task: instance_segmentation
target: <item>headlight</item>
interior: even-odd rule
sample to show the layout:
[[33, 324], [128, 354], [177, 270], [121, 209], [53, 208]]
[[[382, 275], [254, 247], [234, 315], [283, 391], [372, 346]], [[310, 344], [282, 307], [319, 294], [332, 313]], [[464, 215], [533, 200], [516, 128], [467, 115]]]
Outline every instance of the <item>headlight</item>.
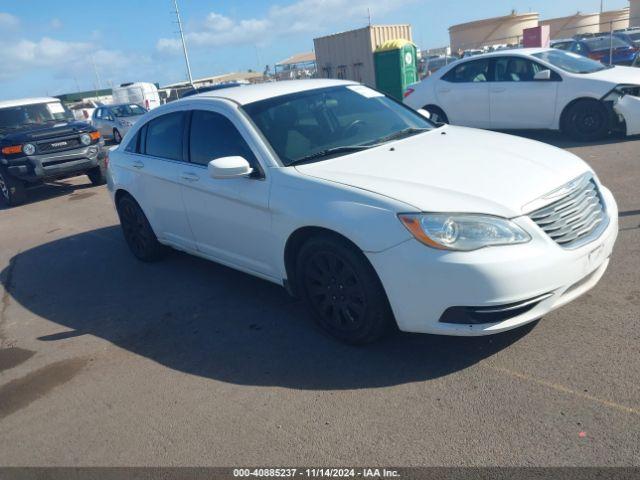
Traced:
[[36, 148], [33, 144], [29, 143], [28, 143], [24, 145], [23, 145], [22, 149], [24, 154], [27, 155], [32, 155], [35, 153], [36, 149]]
[[467, 251], [474, 250], [489, 246], [521, 244], [531, 240], [531, 236], [514, 223], [507, 219], [488, 215], [470, 214], [438, 214], [426, 213], [422, 214], [404, 214], [398, 215], [401, 221], [417, 240], [431, 247], [441, 249]]
[[86, 133], [85, 133], [80, 136], [80, 140], [83, 145], [87, 146], [91, 144], [92, 140], [90, 135]]

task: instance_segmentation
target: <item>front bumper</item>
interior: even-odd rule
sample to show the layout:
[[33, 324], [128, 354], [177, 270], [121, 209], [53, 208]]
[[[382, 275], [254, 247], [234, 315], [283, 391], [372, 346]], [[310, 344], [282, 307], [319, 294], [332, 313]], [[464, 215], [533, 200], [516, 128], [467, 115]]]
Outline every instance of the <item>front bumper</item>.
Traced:
[[24, 157], [8, 163], [7, 169], [10, 174], [15, 177], [26, 181], [31, 182], [52, 178], [57, 178], [74, 175], [88, 170], [98, 165], [103, 155], [102, 148], [103, 150], [102, 142], [100, 142], [89, 146], [71, 150]]
[[[597, 239], [576, 249], [564, 249], [554, 242], [528, 216], [513, 220], [533, 236], [528, 244], [486, 248], [471, 252], [449, 252], [429, 248], [414, 240], [409, 240], [386, 251], [367, 254], [383, 284], [400, 330], [411, 332], [466, 336], [488, 335], [512, 329], [533, 321], [577, 298], [595, 285], [605, 272], [618, 233], [618, 209], [611, 192], [601, 186], [601, 192], [609, 218], [609, 225]], [[467, 324], [440, 322], [442, 315], [448, 308], [460, 306], [487, 307], [514, 304], [538, 297], [542, 298], [534, 307], [507, 319], [493, 323]]]
[[626, 135], [636, 135], [640, 134], [640, 97], [636, 97], [631, 95], [624, 95], [615, 102], [613, 107], [615, 112], [621, 117], [626, 127]]

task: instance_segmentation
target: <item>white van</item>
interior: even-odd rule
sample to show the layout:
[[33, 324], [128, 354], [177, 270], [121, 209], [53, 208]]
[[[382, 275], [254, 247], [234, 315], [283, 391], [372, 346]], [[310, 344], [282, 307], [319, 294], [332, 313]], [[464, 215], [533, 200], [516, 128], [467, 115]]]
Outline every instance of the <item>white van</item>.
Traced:
[[119, 87], [113, 88], [112, 96], [114, 104], [133, 103], [138, 104], [150, 110], [160, 105], [160, 99], [157, 87], [154, 84], [146, 82], [136, 82], [134, 83], [127, 83], [123, 84]]

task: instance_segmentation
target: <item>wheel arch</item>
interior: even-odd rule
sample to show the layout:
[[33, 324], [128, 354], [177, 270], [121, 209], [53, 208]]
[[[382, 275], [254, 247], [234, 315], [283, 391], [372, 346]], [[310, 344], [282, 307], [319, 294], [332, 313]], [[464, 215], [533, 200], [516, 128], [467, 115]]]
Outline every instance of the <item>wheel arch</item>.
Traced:
[[561, 131], [565, 131], [565, 126], [566, 116], [571, 107], [578, 103], [582, 101], [594, 101], [602, 103], [602, 99], [590, 96], [581, 96], [572, 100], [564, 106], [560, 114], [558, 121], [558, 126]]
[[317, 226], [305, 226], [297, 229], [290, 234], [285, 244], [284, 253], [284, 265], [287, 278], [283, 282], [284, 286], [291, 295], [296, 296], [298, 295], [296, 288], [297, 283], [296, 278], [297, 257], [298, 253], [304, 244], [312, 238], [325, 235], [333, 237], [345, 242], [361, 253], [366, 260], [362, 249], [352, 240], [343, 234], [328, 228]]

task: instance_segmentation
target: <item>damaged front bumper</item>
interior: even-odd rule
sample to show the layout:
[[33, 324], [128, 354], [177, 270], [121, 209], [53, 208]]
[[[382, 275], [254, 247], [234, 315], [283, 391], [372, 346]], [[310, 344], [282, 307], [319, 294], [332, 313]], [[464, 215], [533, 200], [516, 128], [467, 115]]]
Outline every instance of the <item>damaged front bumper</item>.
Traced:
[[629, 95], [624, 95], [615, 100], [613, 106], [613, 110], [618, 116], [618, 121], [622, 123], [625, 127], [626, 135], [640, 135], [640, 97]]

